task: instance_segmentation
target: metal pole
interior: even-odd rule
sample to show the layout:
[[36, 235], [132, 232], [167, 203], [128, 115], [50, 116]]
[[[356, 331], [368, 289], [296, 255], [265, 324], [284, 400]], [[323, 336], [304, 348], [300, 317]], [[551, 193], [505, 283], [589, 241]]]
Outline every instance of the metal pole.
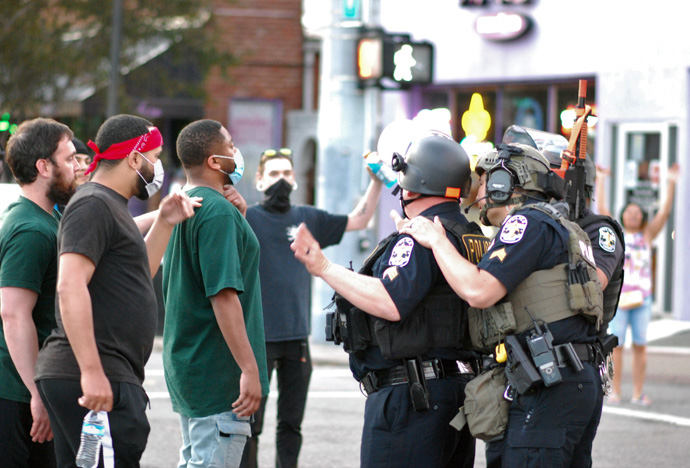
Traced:
[[[317, 128], [318, 142], [316, 206], [333, 213], [346, 214], [352, 211], [362, 193], [363, 159], [365, 130], [364, 126], [365, 106], [364, 92], [358, 88], [356, 65], [356, 46], [362, 24], [361, 17], [347, 16], [353, 11], [361, 12], [354, 0], [331, 0], [331, 22], [322, 44], [318, 123]], [[329, 249], [328, 254], [332, 262], [345, 266], [351, 265], [356, 270], [360, 267], [367, 253], [360, 248], [360, 237], [355, 233], [347, 233], [339, 245]], [[315, 281], [313, 285], [312, 304], [313, 339], [324, 340], [325, 315], [323, 308], [330, 303], [333, 292], [323, 281]]]
[[109, 117], [118, 114], [118, 93], [120, 73], [120, 58], [122, 27], [122, 0], [113, 0], [111, 44], [110, 55], [111, 68], [110, 71], [110, 77], [108, 90], [106, 116]]

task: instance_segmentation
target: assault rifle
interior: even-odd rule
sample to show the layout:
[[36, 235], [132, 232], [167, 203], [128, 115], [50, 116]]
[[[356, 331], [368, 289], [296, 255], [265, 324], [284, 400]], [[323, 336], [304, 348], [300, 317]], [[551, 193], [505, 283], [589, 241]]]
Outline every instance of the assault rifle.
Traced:
[[585, 183], [586, 179], [585, 166], [587, 151], [587, 138], [588, 132], [587, 119], [592, 111], [590, 106], [585, 104], [587, 80], [579, 80], [578, 95], [578, 101], [575, 111], [576, 117], [567, 147], [562, 154], [561, 168], [553, 171], [565, 179], [566, 183], [566, 190], [565, 199], [569, 206], [569, 216], [570, 220], [576, 220], [584, 216], [585, 210]]

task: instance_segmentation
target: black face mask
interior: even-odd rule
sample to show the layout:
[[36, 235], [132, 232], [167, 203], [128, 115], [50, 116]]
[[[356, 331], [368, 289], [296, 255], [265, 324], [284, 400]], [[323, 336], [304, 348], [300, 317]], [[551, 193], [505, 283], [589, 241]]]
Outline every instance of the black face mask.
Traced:
[[293, 189], [292, 185], [284, 179], [281, 179], [265, 190], [262, 205], [267, 211], [275, 213], [284, 213], [290, 210], [290, 195]]

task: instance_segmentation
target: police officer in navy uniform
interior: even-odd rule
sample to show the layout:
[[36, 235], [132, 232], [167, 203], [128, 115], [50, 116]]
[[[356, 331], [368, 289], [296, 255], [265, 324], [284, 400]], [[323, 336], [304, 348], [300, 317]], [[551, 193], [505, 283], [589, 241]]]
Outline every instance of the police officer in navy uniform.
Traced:
[[[464, 402], [464, 386], [476, 373], [477, 353], [463, 349], [463, 338], [466, 332], [466, 303], [458, 298], [447, 284], [430, 250], [419, 245], [408, 235], [395, 233], [381, 243], [358, 273], [329, 262], [305, 226], [301, 226], [292, 245], [296, 257], [305, 264], [310, 273], [323, 279], [343, 298], [353, 314], [347, 317], [348, 331], [359, 344], [349, 347], [351, 371], [367, 395], [361, 450], [361, 467], [472, 467], [474, 462], [475, 442], [467, 428], [459, 431], [448, 425]], [[398, 173], [402, 208], [407, 217], [419, 216], [438, 217], [445, 223], [447, 240], [462, 257], [468, 257], [476, 263], [489, 244], [477, 225], [467, 221], [460, 211], [459, 198], [469, 194], [471, 172], [467, 155], [461, 147], [448, 136], [438, 132], [431, 132], [413, 142], [405, 156], [395, 155], [393, 167]]]
[[[534, 148], [521, 144], [499, 147], [481, 158], [477, 165], [480, 182], [479, 193], [482, 222], [501, 228], [477, 267], [462, 259], [446, 241], [439, 223], [415, 218], [400, 231], [413, 235], [420, 244], [431, 247], [440, 267], [453, 289], [473, 307], [487, 311], [510, 302], [517, 323], [514, 334], [528, 359], [532, 359], [527, 341], [539, 336], [535, 331], [552, 336], [552, 348], [571, 349], [577, 358], [567, 359], [560, 353], [552, 353], [553, 361], [547, 368], [550, 378], [558, 373], [561, 382], [550, 381], [550, 385], [538, 384], [521, 395], [509, 387], [506, 393], [511, 400], [507, 428], [503, 435], [487, 443], [487, 467], [591, 466], [591, 448], [599, 418], [602, 387], [597, 364], [602, 360], [595, 345], [602, 314], [602, 297], [589, 242], [581, 229], [568, 221], [547, 203], [558, 184], [546, 158]], [[589, 306], [573, 311], [567, 299], [571, 281], [583, 281], [578, 291], [589, 290], [586, 302]], [[568, 276], [571, 264], [575, 274]]]

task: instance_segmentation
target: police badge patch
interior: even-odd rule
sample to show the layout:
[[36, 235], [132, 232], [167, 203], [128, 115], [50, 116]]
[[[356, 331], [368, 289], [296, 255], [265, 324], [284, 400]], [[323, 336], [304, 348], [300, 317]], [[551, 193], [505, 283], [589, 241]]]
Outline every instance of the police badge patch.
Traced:
[[603, 226], [599, 228], [599, 246], [605, 251], [611, 253], [615, 251], [616, 247], [616, 237], [614, 232], [609, 226]]
[[414, 246], [414, 242], [412, 238], [408, 237], [404, 237], [397, 242], [392, 251], [388, 264], [392, 266], [396, 266], [403, 267], [409, 262], [410, 256]]
[[523, 236], [528, 224], [527, 218], [522, 215], [514, 215], [505, 222], [501, 230], [499, 238], [503, 243], [512, 244], [519, 242]]

